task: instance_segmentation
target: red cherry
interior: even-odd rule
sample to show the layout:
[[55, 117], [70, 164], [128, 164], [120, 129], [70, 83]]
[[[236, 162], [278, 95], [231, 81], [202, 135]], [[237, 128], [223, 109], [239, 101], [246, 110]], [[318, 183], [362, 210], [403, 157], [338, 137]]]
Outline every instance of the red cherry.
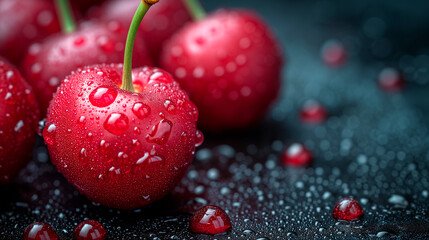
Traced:
[[11, 61], [15, 64], [19, 64], [24, 55], [26, 50], [31, 43], [39, 40], [51, 34], [59, 31], [60, 27], [55, 8], [52, 1], [44, 0], [34, 0], [30, 1], [26, 0], [2, 0], [0, 3], [0, 54]]
[[358, 202], [351, 198], [343, 198], [336, 204], [333, 210], [333, 217], [338, 220], [342, 220], [351, 221], [359, 219], [363, 216], [363, 211], [361, 207]]
[[321, 50], [322, 60], [323, 58], [324, 63], [330, 66], [334, 67], [338, 67], [344, 64], [345, 60], [346, 62], [347, 54], [346, 49], [342, 43], [336, 40], [329, 40], [324, 43]]
[[226, 232], [227, 230], [231, 228], [231, 224], [230, 220], [228, 216], [224, 210], [216, 206], [211, 205], [207, 205], [196, 211], [194, 215], [190, 218], [190, 231], [197, 233], [209, 234], [213, 235]]
[[[191, 20], [191, 18], [183, 2], [178, 0], [163, 0], [152, 6], [146, 17], [152, 21], [146, 21], [140, 25], [140, 29], [137, 38], [143, 38], [150, 52], [153, 59], [157, 62], [162, 47], [165, 41], [169, 38], [184, 25]], [[112, 20], [118, 21], [127, 26], [129, 25], [139, 1], [131, 0], [111, 0], [102, 5], [99, 9], [93, 11], [90, 15], [93, 18], [105, 20], [109, 21]]]
[[0, 57], [0, 99], [3, 99], [0, 103], [0, 183], [7, 183], [25, 166], [32, 156], [32, 151], [35, 139], [36, 129], [38, 124], [37, 120], [39, 115], [38, 105], [33, 91], [29, 84], [25, 81], [17, 70], [5, 60]]
[[75, 229], [73, 233], [74, 239], [77, 240], [102, 240], [106, 239], [106, 231], [102, 225], [98, 221], [92, 220], [88, 220], [81, 222]]
[[81, 11], [85, 11], [92, 7], [96, 6], [96, 5], [101, 3], [105, 0], [74, 0], [70, 1], [72, 5]]
[[[81, 25], [81, 29], [69, 34], [57, 34], [46, 39], [40, 44], [34, 44], [30, 47], [26, 57], [23, 63], [24, 74], [34, 88], [39, 101], [41, 105], [42, 116], [46, 116], [46, 112], [53, 94], [63, 79], [74, 70], [83, 66], [101, 63], [115, 63], [123, 61], [127, 28], [116, 22], [112, 21], [107, 23], [87, 22]], [[152, 63], [145, 46], [141, 39], [136, 39], [134, 50], [134, 62], [135, 66], [142, 66]]]
[[24, 233], [23, 238], [25, 240], [57, 240], [59, 239], [53, 228], [48, 224], [41, 222], [37, 222], [29, 225], [26, 229]]
[[312, 155], [311, 151], [306, 148], [303, 144], [299, 143], [292, 143], [283, 150], [281, 158], [282, 158], [282, 162], [287, 165], [296, 166], [304, 166], [310, 164], [313, 158]]
[[261, 18], [252, 12], [244, 10], [222, 10], [209, 15], [204, 19], [195, 22], [186, 26], [180, 31], [166, 44], [161, 57], [161, 66], [175, 75], [185, 90], [189, 93], [191, 98], [197, 105], [200, 112], [200, 123], [203, 128], [213, 131], [217, 131], [246, 128], [263, 118], [271, 103], [276, 99], [280, 85], [280, 76], [282, 64], [282, 57], [277, 41]]
[[317, 102], [312, 100], [307, 100], [309, 101], [306, 101], [300, 112], [300, 117], [301, 121], [308, 123], [316, 124], [321, 123], [325, 121], [328, 115], [328, 114], [324, 106]]
[[402, 74], [397, 70], [393, 68], [385, 68], [380, 72], [378, 80], [379, 84], [379, 85], [383, 90], [388, 91], [395, 92], [393, 91], [398, 91], [404, 88], [405, 84], [405, 81]]
[[[160, 69], [146, 67], [133, 70], [133, 83], [137, 92], [131, 92], [120, 89], [122, 78], [122, 65], [111, 65], [86, 67], [69, 76], [60, 86], [50, 105], [43, 136], [48, 146], [52, 161], [73, 185], [91, 200], [112, 208], [127, 209], [134, 209], [150, 203], [163, 197], [171, 190], [186, 172], [191, 162], [197, 141], [195, 112], [196, 108], [184, 92], [168, 73]], [[167, 100], [176, 107], [173, 112], [167, 103]]]

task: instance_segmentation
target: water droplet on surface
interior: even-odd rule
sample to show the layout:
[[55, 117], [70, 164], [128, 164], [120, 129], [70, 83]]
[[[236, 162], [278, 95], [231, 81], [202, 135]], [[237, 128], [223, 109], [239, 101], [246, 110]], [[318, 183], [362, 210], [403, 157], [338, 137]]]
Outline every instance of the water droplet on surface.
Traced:
[[85, 42], [86, 41], [84, 37], [78, 37], [74, 40], [73, 44], [76, 46], [82, 46]]
[[22, 128], [24, 126], [24, 122], [21, 120], [19, 120], [15, 126], [14, 129], [15, 132], [19, 132]]
[[164, 105], [168, 112], [174, 114], [176, 113], [176, 108], [175, 104], [170, 100], [168, 99], [164, 101]]
[[223, 209], [213, 205], [209, 205], [203, 207], [195, 212], [195, 214], [191, 217], [189, 226], [191, 231], [197, 233], [209, 234], [213, 235], [226, 232], [227, 230], [231, 228], [231, 224], [230, 220], [228, 216]]
[[40, 222], [36, 222], [29, 225], [24, 232], [23, 239], [26, 240], [57, 240], [59, 239], [53, 228], [49, 225], [45, 223]]
[[115, 135], [120, 135], [126, 132], [129, 126], [129, 120], [127, 116], [121, 113], [111, 113], [104, 123], [104, 128], [111, 133]]
[[166, 119], [162, 119], [161, 121], [154, 126], [153, 127], [152, 131], [146, 138], [148, 142], [155, 143], [162, 145], [166, 143], [168, 143], [167, 142], [172, 130], [173, 124], [172, 122]]
[[283, 150], [281, 157], [282, 162], [287, 165], [296, 166], [303, 166], [307, 165], [311, 163], [313, 158], [311, 153], [303, 144], [299, 143], [293, 143], [289, 145]]
[[88, 220], [81, 222], [75, 229], [73, 233], [74, 239], [77, 240], [102, 240], [106, 239], [106, 231], [104, 227], [98, 221], [92, 220]]
[[402, 74], [397, 70], [393, 68], [385, 68], [380, 72], [378, 80], [379, 84], [379, 85], [383, 90], [392, 92], [402, 90], [405, 85], [405, 81]]
[[316, 124], [321, 123], [325, 121], [328, 115], [326, 110], [321, 104], [317, 102], [312, 100], [309, 100], [305, 102], [303, 107], [300, 112], [300, 117], [301, 121], [308, 123]]
[[140, 119], [143, 119], [150, 115], [151, 110], [149, 106], [143, 103], [139, 102], [138, 102], [134, 104], [132, 110], [135, 115]]
[[50, 124], [47, 128], [45, 127], [43, 131], [43, 137], [45, 141], [48, 145], [52, 145], [54, 142], [54, 136], [56, 129], [56, 125], [52, 124]]
[[113, 52], [115, 49], [115, 42], [113, 40], [106, 36], [102, 36], [97, 39], [97, 42], [99, 46], [104, 52], [109, 53]]
[[388, 200], [389, 203], [394, 205], [394, 207], [401, 208], [406, 208], [408, 205], [409, 204], [407, 200], [402, 196], [397, 194], [392, 194]]
[[345, 60], [346, 60], [347, 56], [346, 50], [343, 44], [337, 40], [329, 40], [322, 45], [321, 52], [322, 58], [325, 64], [326, 64], [333, 67], [338, 67], [344, 64]]
[[89, 99], [92, 104], [93, 105], [97, 107], [106, 107], [113, 103], [117, 97], [118, 93], [113, 87], [107, 86], [102, 86], [97, 88], [92, 91], [89, 97]]
[[343, 198], [335, 205], [332, 214], [335, 219], [340, 220], [352, 221], [355, 220], [362, 218], [363, 214], [363, 211], [361, 207], [358, 202], [351, 198]]
[[195, 147], [197, 147], [201, 146], [204, 141], [204, 137], [203, 133], [199, 130], [196, 131], [195, 140]]

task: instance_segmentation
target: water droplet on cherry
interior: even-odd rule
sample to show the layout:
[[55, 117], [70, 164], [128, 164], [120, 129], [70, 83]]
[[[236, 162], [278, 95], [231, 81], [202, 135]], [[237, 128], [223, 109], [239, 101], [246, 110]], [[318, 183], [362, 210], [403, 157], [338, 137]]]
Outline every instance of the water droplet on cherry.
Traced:
[[359, 219], [363, 216], [363, 211], [361, 207], [358, 202], [351, 198], [342, 198], [334, 207], [333, 212], [332, 214], [334, 218], [338, 220], [342, 220], [351, 221]]
[[46, 126], [43, 130], [43, 137], [45, 141], [48, 145], [50, 145], [54, 144], [54, 136], [56, 129], [56, 125], [54, 124], [50, 124], [46, 129]]
[[118, 94], [118, 92], [112, 87], [106, 86], [102, 86], [97, 88], [92, 91], [89, 97], [89, 99], [92, 104], [93, 105], [97, 107], [104, 107], [108, 106], [114, 102]]
[[151, 110], [149, 106], [143, 103], [139, 102], [138, 102], [134, 104], [132, 110], [135, 115], [140, 119], [143, 119], [150, 115]]
[[29, 225], [24, 232], [23, 239], [26, 240], [57, 240], [59, 239], [57, 235], [54, 230], [49, 224], [41, 222], [37, 222]]
[[197, 147], [201, 146], [204, 141], [204, 137], [203, 133], [199, 130], [197, 130], [196, 132], [195, 141], [196, 139], [195, 143], [195, 147]]
[[106, 231], [104, 227], [98, 221], [92, 220], [88, 220], [81, 222], [75, 229], [73, 233], [74, 239], [79, 240], [102, 240], [106, 239]]
[[152, 131], [146, 138], [148, 142], [155, 143], [162, 145], [166, 143], [167, 143], [169, 136], [170, 136], [173, 124], [172, 122], [166, 119], [163, 119], [153, 127]]
[[228, 216], [223, 209], [216, 206], [211, 205], [207, 205], [196, 211], [194, 215], [190, 218], [190, 231], [197, 233], [209, 234], [213, 235], [226, 232], [227, 230], [231, 228], [231, 224], [230, 220]]
[[121, 113], [113, 113], [108, 116], [108, 117], [104, 123], [104, 128], [111, 133], [115, 135], [120, 135], [124, 133], [125, 133], [129, 126], [129, 120], [127, 116]]
[[283, 150], [281, 158], [283, 163], [287, 165], [296, 166], [304, 166], [310, 164], [312, 160], [312, 154], [303, 144], [299, 143], [292, 143]]

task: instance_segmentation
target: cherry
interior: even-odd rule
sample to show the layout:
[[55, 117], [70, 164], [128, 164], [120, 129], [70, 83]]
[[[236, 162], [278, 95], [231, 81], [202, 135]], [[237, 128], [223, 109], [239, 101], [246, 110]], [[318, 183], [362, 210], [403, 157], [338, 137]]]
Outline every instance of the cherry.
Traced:
[[287, 165], [296, 166], [304, 166], [310, 164], [313, 158], [312, 155], [311, 151], [306, 148], [303, 144], [299, 143], [293, 143], [289, 145], [283, 150], [281, 158], [283, 163]]
[[85, 11], [92, 7], [96, 6], [96, 5], [101, 3], [105, 0], [73, 0], [72, 2], [73, 6], [82, 11]]
[[[185, 26], [167, 42], [161, 56], [161, 67], [173, 73], [198, 107], [200, 112], [200, 126], [211, 131], [219, 131], [235, 129], [242, 129], [254, 124], [264, 117], [270, 105], [276, 98], [280, 87], [282, 62], [281, 52], [277, 41], [272, 34], [269, 28], [258, 15], [246, 10], [220, 10], [206, 17], [199, 11], [193, 14], [195, 19], [199, 20]], [[194, 5], [196, 1], [188, 1]]]
[[397, 70], [393, 68], [385, 68], [380, 72], [378, 80], [379, 84], [379, 85], [383, 90], [392, 92], [401, 90], [405, 86], [405, 82], [402, 74]]
[[0, 3], [0, 55], [8, 59], [15, 64], [18, 65], [23, 57], [27, 48], [32, 42], [37, 41], [47, 36], [60, 30], [60, 26], [55, 12], [55, 8], [51, 1], [47, 0], [34, 0], [30, 1], [26, 0], [2, 0]]
[[316, 124], [321, 123], [325, 121], [328, 115], [328, 114], [324, 106], [323, 106], [319, 103], [313, 100], [309, 100], [304, 103], [304, 104], [300, 112], [300, 117], [301, 121], [308, 123]]
[[347, 53], [345, 48], [343, 44], [340, 42], [336, 40], [329, 40], [324, 43], [321, 50], [322, 60], [323, 58], [324, 63], [332, 67], [338, 67], [344, 64], [346, 60], [347, 56]]
[[25, 240], [57, 240], [59, 239], [57, 235], [54, 230], [49, 224], [41, 222], [37, 222], [29, 225], [26, 229], [24, 233], [23, 238]]
[[31, 159], [33, 146], [35, 141], [35, 137], [39, 113], [37, 101], [31, 87], [22, 77], [15, 67], [0, 57], [0, 99], [3, 99], [0, 103], [0, 183], [8, 183], [27, 163]]
[[363, 211], [361, 207], [358, 202], [351, 198], [343, 198], [336, 204], [333, 210], [333, 217], [338, 220], [342, 220], [351, 221], [359, 219], [363, 216]]
[[75, 229], [73, 233], [74, 239], [77, 240], [102, 240], [106, 239], [106, 231], [102, 225], [98, 221], [92, 220], [88, 220], [81, 222]]
[[[147, 17], [154, 20], [140, 26], [138, 37], [142, 37], [147, 45], [151, 55], [155, 62], [157, 62], [163, 44], [168, 39], [186, 23], [191, 20], [191, 15], [187, 12], [182, 0], [163, 0], [153, 6]], [[111, 0], [102, 5], [99, 9], [93, 11], [90, 15], [93, 18], [105, 20], [109, 21], [113, 20], [118, 21], [125, 25], [129, 25], [136, 7], [138, 6], [139, 1], [131, 0]]]
[[209, 234], [213, 235], [226, 232], [227, 230], [231, 228], [231, 222], [228, 216], [224, 210], [219, 207], [211, 205], [207, 205], [196, 211], [190, 220], [190, 231], [197, 233]]
[[[105, 23], [95, 22], [86, 22], [81, 24], [78, 30], [75, 30], [74, 24], [64, 26], [66, 33], [60, 33], [52, 36], [46, 39], [41, 43], [36, 43], [31, 46], [23, 63], [23, 68], [24, 74], [34, 88], [38, 99], [41, 106], [42, 116], [46, 116], [46, 112], [53, 94], [63, 79], [75, 69], [88, 65], [103, 63], [114, 63], [123, 61], [127, 28], [119, 23], [114, 21]], [[140, 66], [149, 65], [152, 63], [147, 50], [141, 39], [136, 39], [136, 46], [134, 50], [134, 55], [136, 59], [135, 66]], [[62, 16], [66, 15], [63, 12]], [[67, 30], [69, 26], [70, 30]]]

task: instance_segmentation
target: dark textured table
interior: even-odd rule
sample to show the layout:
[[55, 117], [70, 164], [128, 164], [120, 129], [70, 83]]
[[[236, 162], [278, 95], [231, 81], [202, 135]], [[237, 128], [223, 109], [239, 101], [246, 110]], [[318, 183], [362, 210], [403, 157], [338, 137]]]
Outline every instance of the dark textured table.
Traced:
[[[93, 204], [71, 187], [49, 161], [46, 149], [38, 138], [34, 159], [11, 185], [1, 187], [0, 223], [0, 239], [21, 239], [25, 227], [36, 220], [51, 224], [62, 239], [71, 239], [73, 228], [86, 218], [99, 220], [106, 228], [110, 239], [379, 239], [429, 239], [429, 21], [427, 11], [429, 5], [423, 1], [294, 1], [270, 0], [257, 9], [274, 29], [284, 48], [287, 61], [284, 73], [284, 85], [280, 99], [264, 122], [248, 131], [206, 136], [206, 141], [199, 149], [187, 175], [172, 193], [163, 200], [136, 211], [118, 211]], [[226, 234], [217, 236], [194, 234], [188, 230], [188, 222], [192, 212], [206, 204], [215, 204], [226, 210], [232, 221], [232, 230]], [[312, 166], [305, 168], [284, 167], [279, 160], [279, 152], [286, 143], [301, 141], [313, 151], [315, 158]], [[350, 196], [359, 201], [364, 210], [364, 219], [350, 223], [338, 222], [331, 217], [332, 208], [340, 198]], [[339, 39], [346, 47], [349, 58], [342, 68], [329, 68], [320, 59], [320, 48], [328, 39]], [[321, 125], [307, 125], [300, 122], [298, 116], [300, 107], [307, 99], [316, 99], [328, 108], [331, 117]], [[379, 88], [376, 80], [380, 69], [390, 65], [401, 70], [407, 81], [407, 87], [399, 93], [388, 93]], [[220, 6], [256, 8], [255, 0], [206, 1], [202, 1], [208, 10], [212, 10]]]

